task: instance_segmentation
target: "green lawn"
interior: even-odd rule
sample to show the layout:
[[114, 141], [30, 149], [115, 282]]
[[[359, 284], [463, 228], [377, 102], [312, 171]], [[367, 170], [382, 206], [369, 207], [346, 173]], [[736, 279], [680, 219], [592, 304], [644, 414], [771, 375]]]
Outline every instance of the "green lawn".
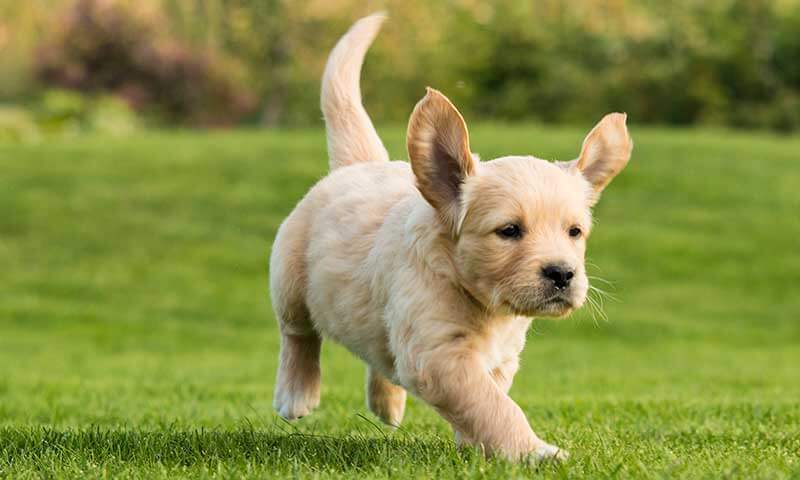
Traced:
[[[0, 146], [0, 476], [16, 477], [411, 477], [672, 477], [800, 478], [800, 140], [732, 132], [639, 129], [634, 126], [635, 150], [630, 166], [609, 188], [596, 210], [597, 225], [590, 241], [590, 273], [609, 281], [616, 300], [605, 302], [606, 320], [581, 311], [566, 321], [535, 321], [512, 393], [542, 437], [572, 452], [566, 465], [520, 466], [455, 450], [447, 424], [419, 400], [411, 399], [401, 432], [380, 427], [364, 405], [364, 367], [339, 346], [324, 346], [322, 405], [313, 415], [291, 424], [278, 420], [270, 407], [279, 341], [267, 290], [267, 252], [278, 224], [327, 167], [323, 131], [148, 134], [128, 139], [92, 138], [27, 146]], [[576, 155], [585, 130], [479, 124], [472, 127], [472, 146], [485, 158], [514, 153], [532, 153], [545, 158], [569, 159]], [[403, 157], [403, 127], [382, 131], [393, 157]]]

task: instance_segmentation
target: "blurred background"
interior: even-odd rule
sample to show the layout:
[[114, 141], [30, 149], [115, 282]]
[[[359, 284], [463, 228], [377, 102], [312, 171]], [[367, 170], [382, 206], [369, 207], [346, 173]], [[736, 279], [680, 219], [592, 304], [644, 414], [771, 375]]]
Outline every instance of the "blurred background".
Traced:
[[286, 126], [319, 125], [318, 83], [329, 48], [355, 18], [379, 9], [391, 11], [391, 18], [370, 54], [363, 89], [372, 115], [381, 122], [403, 122], [427, 84], [446, 92], [472, 117], [501, 120], [533, 120], [550, 123], [582, 123], [612, 110], [626, 111], [639, 123], [678, 125], [709, 124], [790, 132], [800, 128], [800, 3], [796, 0], [681, 0], [662, 2], [647, 0], [453, 0], [445, 1], [405, 0], [373, 2], [339, 0], [1, 0], [0, 5], [0, 136], [10, 138], [97, 128], [121, 132], [139, 125], [209, 127], [245, 125]]

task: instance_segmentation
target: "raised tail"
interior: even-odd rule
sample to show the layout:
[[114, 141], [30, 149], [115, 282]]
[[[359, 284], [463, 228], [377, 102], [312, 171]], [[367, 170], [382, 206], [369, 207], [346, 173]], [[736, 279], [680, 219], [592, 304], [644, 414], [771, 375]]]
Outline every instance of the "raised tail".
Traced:
[[329, 56], [322, 80], [321, 95], [321, 108], [325, 119], [330, 170], [356, 163], [375, 161], [389, 161], [388, 154], [362, 104], [360, 88], [360, 72], [366, 52], [379, 30], [386, 16], [383, 12], [359, 19], [339, 41]]

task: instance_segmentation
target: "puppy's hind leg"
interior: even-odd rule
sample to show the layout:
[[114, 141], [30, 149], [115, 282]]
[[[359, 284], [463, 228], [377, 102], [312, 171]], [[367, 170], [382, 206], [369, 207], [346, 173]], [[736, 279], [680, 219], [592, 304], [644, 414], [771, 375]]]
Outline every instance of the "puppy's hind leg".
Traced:
[[369, 409], [385, 423], [391, 426], [399, 426], [403, 418], [406, 400], [407, 395], [405, 389], [392, 383], [379, 373], [370, 367], [367, 376], [367, 401]]
[[273, 406], [284, 419], [292, 420], [307, 415], [319, 404], [320, 392], [320, 354], [322, 339], [313, 324], [305, 301], [306, 271], [303, 252], [306, 223], [303, 211], [295, 211], [280, 229], [276, 238], [270, 262], [270, 286], [273, 305], [281, 333], [281, 348]]
[[315, 333], [300, 335], [282, 333], [280, 359], [274, 399], [274, 407], [282, 417], [288, 420], [293, 420], [307, 415], [319, 405], [320, 395], [320, 365], [319, 361], [322, 339]]

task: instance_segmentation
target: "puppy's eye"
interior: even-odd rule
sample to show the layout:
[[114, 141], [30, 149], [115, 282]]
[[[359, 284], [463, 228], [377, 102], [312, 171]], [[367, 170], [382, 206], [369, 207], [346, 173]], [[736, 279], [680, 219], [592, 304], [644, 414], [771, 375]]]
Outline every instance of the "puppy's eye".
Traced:
[[520, 238], [522, 236], [522, 232], [519, 226], [515, 224], [509, 224], [497, 230], [496, 233], [503, 238], [514, 239]]
[[579, 227], [575, 226], [574, 226], [569, 229], [568, 233], [570, 237], [574, 238], [578, 238], [582, 235], [582, 231]]

